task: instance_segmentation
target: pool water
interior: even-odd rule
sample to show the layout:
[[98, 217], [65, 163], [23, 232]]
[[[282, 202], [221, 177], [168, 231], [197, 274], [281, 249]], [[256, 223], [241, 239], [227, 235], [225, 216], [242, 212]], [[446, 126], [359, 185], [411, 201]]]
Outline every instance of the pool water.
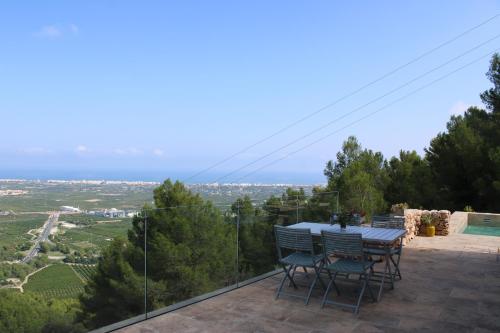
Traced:
[[465, 234], [488, 235], [491, 236], [499, 236], [500, 238], [500, 227], [482, 226], [470, 225], [469, 224], [463, 232]]

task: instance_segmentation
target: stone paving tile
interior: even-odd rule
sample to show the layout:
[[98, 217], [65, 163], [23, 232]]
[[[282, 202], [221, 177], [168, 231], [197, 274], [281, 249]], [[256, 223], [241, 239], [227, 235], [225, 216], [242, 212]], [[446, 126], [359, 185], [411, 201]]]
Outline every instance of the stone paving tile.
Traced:
[[449, 332], [471, 333], [475, 331], [475, 327], [467, 325], [460, 324], [438, 320], [426, 320], [421, 318], [417, 319], [412, 318], [408, 317], [409, 318], [402, 318], [399, 328], [400, 332], [434, 332], [438, 333]]
[[[454, 234], [447, 237], [424, 238], [418, 237], [405, 247], [401, 261], [402, 280], [396, 282], [394, 291], [385, 287], [381, 303], [371, 303], [369, 297], [364, 298], [359, 315], [354, 315], [351, 311], [334, 306], [320, 307], [323, 291], [320, 287], [314, 291], [309, 305], [305, 306], [303, 300], [284, 296], [275, 301], [275, 292], [280, 280], [278, 275], [239, 289], [120, 330], [121, 333], [219, 332], [264, 333], [298, 332], [311, 333], [342, 332], [464, 332], [479, 333], [500, 332], [500, 264], [493, 253], [500, 243], [500, 237]], [[340, 298], [352, 301], [356, 287], [339, 283], [342, 294]], [[289, 288], [290, 292], [305, 293], [307, 288], [302, 287], [299, 291]]]

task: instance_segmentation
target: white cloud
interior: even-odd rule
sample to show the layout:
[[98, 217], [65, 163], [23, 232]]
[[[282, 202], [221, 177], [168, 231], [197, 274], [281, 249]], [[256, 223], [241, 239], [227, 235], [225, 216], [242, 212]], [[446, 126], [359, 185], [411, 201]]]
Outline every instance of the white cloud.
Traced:
[[39, 37], [53, 39], [61, 37], [64, 33], [59, 28], [53, 25], [48, 25], [43, 27], [34, 34]]
[[127, 153], [125, 149], [117, 148], [113, 150], [113, 153], [119, 155], [125, 155]]
[[141, 154], [143, 153], [142, 150], [132, 147], [133, 148], [129, 148], [128, 150], [130, 154], [135, 155]]
[[471, 105], [466, 103], [462, 101], [457, 101], [449, 110], [449, 114], [454, 115], [462, 115]]
[[134, 147], [129, 147], [131, 148], [116, 148], [112, 150], [113, 153], [117, 155], [123, 155], [121, 156], [130, 155], [139, 155], [143, 153], [143, 151]]
[[40, 147], [31, 147], [27, 148], [24, 148], [19, 150], [20, 153], [28, 155], [43, 155], [52, 154], [53, 152], [52, 150]]
[[78, 26], [72, 23], [72, 24], [62, 26], [60, 25], [47, 25], [38, 30], [34, 35], [41, 38], [51, 39], [55, 39], [63, 37], [65, 35], [78, 35], [80, 30]]
[[164, 156], [165, 153], [164, 150], [157, 148], [153, 150], [153, 153], [154, 155], [159, 157]]
[[83, 145], [78, 145], [75, 150], [78, 153], [82, 153], [89, 152], [89, 148], [87, 146]]
[[79, 33], [79, 27], [75, 24], [70, 24], [69, 27], [70, 31], [75, 35]]

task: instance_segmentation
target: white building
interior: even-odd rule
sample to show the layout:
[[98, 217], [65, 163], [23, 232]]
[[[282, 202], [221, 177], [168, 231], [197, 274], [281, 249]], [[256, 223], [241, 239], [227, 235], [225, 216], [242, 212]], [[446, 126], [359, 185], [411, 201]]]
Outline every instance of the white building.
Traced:
[[60, 209], [60, 211], [66, 212], [70, 212], [79, 213], [82, 211], [80, 209], [72, 206], [61, 206]]
[[119, 210], [115, 208], [112, 208], [108, 210], [105, 210], [104, 215], [107, 217], [114, 218], [125, 217], [125, 211], [123, 210]]

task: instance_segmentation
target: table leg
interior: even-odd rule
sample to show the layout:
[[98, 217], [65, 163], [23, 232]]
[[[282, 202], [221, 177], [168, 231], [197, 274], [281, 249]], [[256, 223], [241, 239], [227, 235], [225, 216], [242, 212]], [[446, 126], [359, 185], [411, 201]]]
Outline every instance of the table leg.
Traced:
[[390, 253], [390, 249], [388, 249], [386, 253], [385, 259], [387, 262], [387, 266], [390, 279], [391, 285], [391, 290], [394, 289], [394, 277], [392, 272], [391, 263]]

